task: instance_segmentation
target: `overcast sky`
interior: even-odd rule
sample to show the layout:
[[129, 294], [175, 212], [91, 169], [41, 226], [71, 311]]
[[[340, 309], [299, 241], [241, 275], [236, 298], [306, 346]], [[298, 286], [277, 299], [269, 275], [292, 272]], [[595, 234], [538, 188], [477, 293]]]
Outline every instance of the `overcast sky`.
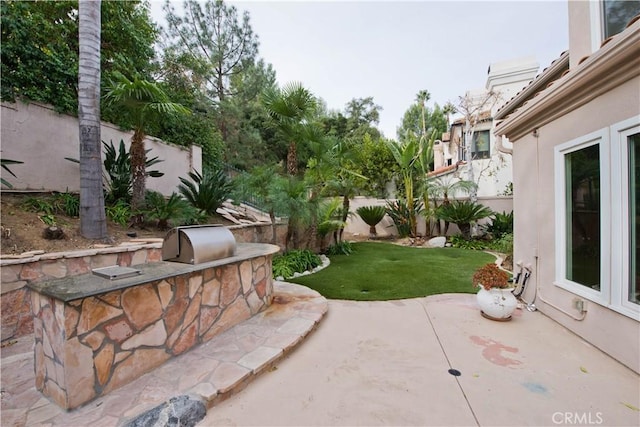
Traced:
[[[387, 137], [394, 138], [404, 112], [414, 100], [419, 90], [426, 89], [431, 93], [430, 107], [435, 101], [442, 106], [448, 101], [455, 103], [466, 90], [485, 87], [488, 66], [494, 62], [532, 56], [539, 62], [541, 71], [568, 48], [567, 1], [350, 1], [231, 1], [240, 11], [249, 10], [253, 30], [259, 36], [259, 55], [274, 66], [279, 84], [298, 80], [316, 95], [324, 99], [330, 109], [343, 110], [346, 103], [353, 98], [374, 97], [374, 101], [383, 108], [379, 126]], [[152, 15], [155, 20], [163, 19], [162, 5], [164, 1], [152, 0]], [[176, 3], [176, 10], [181, 11], [182, 7]]]

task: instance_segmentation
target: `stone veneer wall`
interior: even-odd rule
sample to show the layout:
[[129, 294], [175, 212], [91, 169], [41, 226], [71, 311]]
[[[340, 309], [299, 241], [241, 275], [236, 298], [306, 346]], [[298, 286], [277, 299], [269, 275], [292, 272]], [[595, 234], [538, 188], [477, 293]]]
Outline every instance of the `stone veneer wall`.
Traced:
[[35, 354], [36, 388], [66, 410], [74, 408], [127, 383], [196, 345], [209, 340], [219, 333], [263, 310], [271, 303], [273, 285], [271, 265], [272, 254], [180, 275], [157, 281], [82, 299], [66, 302], [31, 291], [32, 305], [35, 309]]
[[47, 253], [19, 259], [3, 259], [0, 270], [1, 276], [1, 337], [2, 341], [22, 336], [33, 332], [33, 327], [30, 291], [26, 286], [28, 283], [46, 281], [89, 273], [92, 269], [114, 265], [128, 266], [162, 261], [161, 243], [143, 245], [141, 244], [69, 252]]
[[[113, 265], [128, 266], [162, 261], [161, 242], [151, 244], [139, 244], [69, 252], [37, 254], [24, 254], [23, 258], [7, 258], [1, 260], [0, 300], [1, 326], [0, 337], [2, 341], [16, 338], [33, 332], [33, 327], [30, 290], [25, 286], [29, 283], [44, 281], [85, 274], [96, 268]], [[271, 224], [251, 225], [229, 226], [229, 228], [238, 243], [271, 243], [272, 229]], [[284, 250], [287, 224], [277, 224], [276, 233], [276, 243]]]

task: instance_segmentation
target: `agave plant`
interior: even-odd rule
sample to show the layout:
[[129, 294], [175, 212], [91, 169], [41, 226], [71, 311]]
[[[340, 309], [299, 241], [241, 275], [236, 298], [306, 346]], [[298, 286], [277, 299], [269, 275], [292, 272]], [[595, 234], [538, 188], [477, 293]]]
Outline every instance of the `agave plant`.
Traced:
[[362, 219], [370, 228], [369, 232], [371, 237], [375, 237], [377, 235], [376, 226], [384, 217], [386, 214], [386, 210], [384, 206], [361, 206], [356, 211], [357, 213]]
[[487, 217], [493, 214], [492, 210], [478, 203], [465, 200], [463, 201], [454, 201], [449, 204], [441, 205], [437, 210], [436, 215], [439, 219], [453, 223], [457, 225], [465, 239], [471, 239], [471, 223]]
[[[9, 173], [13, 176], [16, 177], [16, 175], [12, 172], [8, 166], [9, 165], [16, 164], [20, 164], [24, 163], [21, 161], [6, 159], [2, 158], [4, 159], [0, 159], [0, 166]], [[3, 178], [0, 178], [0, 183], [8, 188], [12, 189], [13, 187], [10, 183]]]
[[215, 171], [205, 171], [204, 176], [197, 172], [189, 172], [188, 174], [191, 180], [180, 177], [181, 184], [178, 188], [180, 192], [191, 205], [203, 211], [209, 215], [214, 215], [216, 211], [231, 194], [233, 190], [233, 186], [229, 177], [221, 170]]

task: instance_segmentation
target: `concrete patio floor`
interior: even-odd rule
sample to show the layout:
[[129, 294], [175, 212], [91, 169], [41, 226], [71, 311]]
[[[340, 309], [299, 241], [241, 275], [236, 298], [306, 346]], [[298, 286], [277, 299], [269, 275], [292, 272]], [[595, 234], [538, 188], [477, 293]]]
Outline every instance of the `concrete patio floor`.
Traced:
[[[518, 309], [511, 322], [496, 322], [481, 317], [473, 295], [454, 294], [385, 302], [328, 301], [328, 312], [322, 320], [324, 299], [296, 285], [278, 284], [275, 291], [282, 296], [271, 315], [257, 316], [204, 345], [125, 386], [74, 411], [66, 413], [40, 396], [33, 385], [33, 357], [26, 339], [2, 351], [2, 408], [0, 425], [115, 426], [180, 393], [200, 394], [209, 408], [200, 426], [424, 425], [445, 426], [587, 425], [640, 426], [640, 376], [541, 314]], [[460, 376], [449, 374], [450, 369], [459, 370]]]
[[[451, 294], [408, 300], [381, 302], [329, 301], [329, 311], [322, 323], [303, 345], [278, 365], [278, 369], [259, 378], [245, 390], [209, 410], [201, 425], [212, 426], [328, 425], [507, 426], [599, 425], [614, 426], [640, 426], [640, 404], [640, 381], [639, 376], [539, 312], [518, 311], [511, 322], [496, 322], [481, 317], [475, 302], [475, 295]], [[457, 369], [462, 374], [457, 377], [450, 375], [448, 369]]]

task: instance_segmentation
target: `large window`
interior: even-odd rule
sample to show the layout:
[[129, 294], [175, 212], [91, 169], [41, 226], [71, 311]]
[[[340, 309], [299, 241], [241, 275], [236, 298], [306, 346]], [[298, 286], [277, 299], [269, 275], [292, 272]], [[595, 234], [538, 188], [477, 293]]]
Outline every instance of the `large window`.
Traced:
[[600, 231], [601, 209], [600, 194], [600, 144], [594, 144], [564, 154], [566, 176], [565, 181], [566, 231], [566, 265], [565, 278], [571, 281], [600, 291], [601, 266], [600, 261], [601, 246]]
[[555, 148], [556, 214], [556, 265], [555, 284], [573, 293], [636, 319], [640, 319], [640, 275], [637, 267], [640, 256], [640, 230], [637, 225], [640, 210], [640, 122], [635, 117], [560, 145]]
[[603, 32], [604, 39], [605, 39], [619, 33], [624, 30], [631, 19], [640, 13], [640, 1], [632, 0], [604, 0], [602, 3], [603, 10], [602, 11]]

